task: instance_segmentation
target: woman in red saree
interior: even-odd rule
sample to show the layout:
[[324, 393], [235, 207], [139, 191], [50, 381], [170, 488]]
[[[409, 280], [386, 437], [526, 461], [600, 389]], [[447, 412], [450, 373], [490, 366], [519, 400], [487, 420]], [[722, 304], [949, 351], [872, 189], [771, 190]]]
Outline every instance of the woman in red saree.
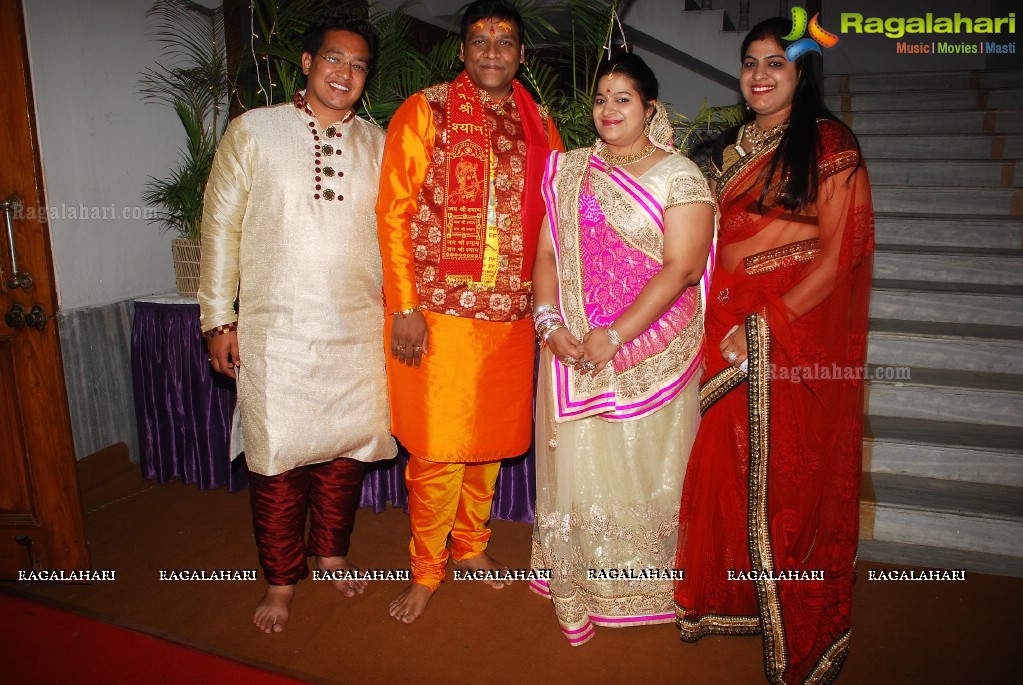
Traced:
[[751, 112], [748, 122], [724, 135], [713, 173], [721, 216], [706, 322], [707, 365], [701, 389], [702, 421], [683, 485], [677, 566], [685, 571], [675, 590], [677, 621], [683, 641], [695, 641], [706, 634], [763, 635], [766, 676], [771, 683], [828, 683], [837, 676], [848, 651], [852, 584], [857, 545], [866, 333], [873, 244], [873, 217], [868, 179], [854, 135], [825, 108], [820, 92], [815, 52], [804, 53], [791, 63], [785, 56], [791, 22], [775, 18], [755, 26], [742, 45], [741, 91]]

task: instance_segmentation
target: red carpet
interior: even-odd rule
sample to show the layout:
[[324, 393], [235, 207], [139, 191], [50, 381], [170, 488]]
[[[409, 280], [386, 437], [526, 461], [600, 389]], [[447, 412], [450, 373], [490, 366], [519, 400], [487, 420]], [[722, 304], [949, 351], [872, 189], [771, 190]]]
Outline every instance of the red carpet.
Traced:
[[248, 685], [295, 685], [302, 682], [161, 639], [44, 605], [0, 593], [0, 659], [3, 663], [0, 681], [12, 685], [43, 683], [50, 685], [164, 685], [192, 685], [244, 683]]

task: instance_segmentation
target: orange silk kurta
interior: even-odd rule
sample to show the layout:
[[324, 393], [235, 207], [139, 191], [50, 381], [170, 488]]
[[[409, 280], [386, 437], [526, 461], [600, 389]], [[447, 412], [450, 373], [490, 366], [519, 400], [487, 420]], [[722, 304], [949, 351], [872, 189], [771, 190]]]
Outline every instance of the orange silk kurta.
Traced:
[[[492, 151], [492, 216], [499, 231], [499, 268], [494, 285], [448, 283], [438, 271], [445, 170], [444, 105], [447, 95], [447, 83], [411, 96], [397, 111], [388, 128], [377, 208], [378, 228], [384, 271], [384, 296], [388, 313], [419, 306], [428, 325], [428, 341], [421, 368], [408, 367], [386, 357], [392, 431], [413, 456], [438, 462], [482, 462], [517, 456], [530, 448], [534, 352], [530, 283], [522, 277], [526, 258], [536, 253], [536, 239], [523, 239], [522, 212], [524, 199], [540, 202], [540, 183], [526, 187], [524, 170], [527, 160], [539, 155], [541, 168], [549, 150], [562, 148], [561, 138], [549, 117], [540, 112], [547, 134], [543, 145], [526, 145], [521, 106], [536, 107], [535, 103], [511, 101], [502, 111], [486, 108]], [[390, 350], [391, 316], [385, 324], [385, 346]]]

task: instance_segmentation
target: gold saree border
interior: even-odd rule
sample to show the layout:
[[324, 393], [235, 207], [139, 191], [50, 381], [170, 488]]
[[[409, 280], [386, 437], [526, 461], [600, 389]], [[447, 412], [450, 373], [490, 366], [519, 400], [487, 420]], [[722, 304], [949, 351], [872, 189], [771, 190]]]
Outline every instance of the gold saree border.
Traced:
[[729, 392], [740, 385], [746, 378], [747, 374], [736, 367], [728, 366], [710, 379], [700, 387], [700, 412], [702, 417], [712, 406]]
[[675, 602], [675, 609], [676, 615], [675, 624], [679, 631], [681, 641], [694, 643], [706, 635], [732, 635], [747, 636], [759, 634], [761, 630], [760, 620], [758, 616], [729, 616], [714, 614], [704, 614], [697, 620], [692, 620], [685, 618], [686, 609]]
[[795, 242], [748, 256], [743, 259], [744, 269], [747, 275], [760, 275], [772, 272], [787, 264], [792, 260], [798, 263], [805, 263], [813, 260], [820, 252], [820, 241], [817, 237]]
[[826, 685], [835, 681], [840, 673], [848, 654], [848, 648], [851, 635], [851, 628], [842, 634], [820, 658], [814, 668], [803, 682], [807, 684], [817, 684]]
[[725, 205], [725, 195], [734, 189], [729, 187], [735, 185], [751, 174], [759, 173], [760, 167], [757, 163], [773, 154], [777, 148], [780, 138], [776, 138], [761, 149], [755, 152], [748, 153], [744, 156], [740, 157], [732, 164], [722, 171], [717, 182], [717, 193], [719, 206]]
[[[777, 685], [785, 685], [785, 671], [789, 666], [778, 580], [774, 580], [774, 562], [768, 514], [768, 480], [770, 457], [770, 425], [771, 407], [770, 366], [771, 352], [770, 329], [764, 316], [760, 314], [750, 314], [745, 322], [749, 356], [748, 384], [749, 455], [748, 484], [748, 533], [751, 567], [759, 573], [755, 585], [763, 637], [765, 674], [770, 682]], [[837, 678], [847, 656], [851, 628], [841, 635], [822, 655], [815, 666], [801, 683], [804, 685], [833, 682]]]
[[824, 161], [821, 165], [819, 171], [821, 180], [824, 180], [843, 170], [855, 167], [859, 162], [860, 155], [854, 150], [846, 150], [838, 153]]
[[767, 508], [768, 500], [768, 469], [770, 457], [770, 422], [771, 406], [769, 370], [770, 366], [770, 330], [765, 319], [758, 314], [750, 314], [745, 323], [748, 352], [748, 422], [749, 426], [748, 515], [747, 524], [751, 567], [758, 575], [755, 585], [764, 643], [765, 672], [770, 683], [784, 683], [784, 675], [788, 662], [779, 594], [778, 580], [763, 580], [774, 576], [774, 563]]

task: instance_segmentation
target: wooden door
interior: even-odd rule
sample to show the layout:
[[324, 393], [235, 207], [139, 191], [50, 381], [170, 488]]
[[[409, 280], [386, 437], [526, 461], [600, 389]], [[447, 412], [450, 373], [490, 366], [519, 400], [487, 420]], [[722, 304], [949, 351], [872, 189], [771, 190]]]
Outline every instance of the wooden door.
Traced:
[[89, 567], [83, 517], [55, 314], [57, 304], [48, 228], [42, 209], [45, 204], [28, 65], [23, 12], [20, 0], [0, 0], [0, 61], [4, 70], [4, 87], [0, 89], [0, 208], [9, 210], [0, 214], [0, 379], [0, 579], [18, 578], [19, 570], [75, 570]]

